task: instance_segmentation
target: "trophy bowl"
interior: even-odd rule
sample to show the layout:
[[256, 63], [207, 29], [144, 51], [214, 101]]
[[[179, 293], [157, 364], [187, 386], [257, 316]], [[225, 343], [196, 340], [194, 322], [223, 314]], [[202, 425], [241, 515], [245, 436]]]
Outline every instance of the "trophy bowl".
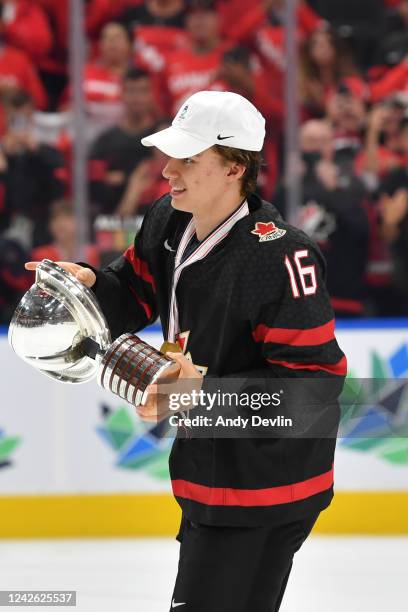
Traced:
[[84, 351], [83, 342], [84, 338], [91, 338], [105, 351], [111, 343], [109, 328], [93, 293], [72, 275], [50, 260], [44, 260], [37, 266], [35, 283], [23, 297], [14, 314], [9, 327], [9, 342], [15, 352], [25, 361], [46, 375], [63, 382], [80, 383], [88, 381], [96, 376], [97, 362]]
[[94, 294], [71, 274], [50, 260], [44, 260], [37, 266], [35, 283], [23, 297], [16, 309], [9, 327], [9, 343], [18, 356], [45, 375], [62, 382], [71, 383], [82, 383], [96, 377], [99, 385], [136, 406], [145, 403], [147, 396], [146, 387], [160, 379], [177, 378], [180, 366], [130, 332], [123, 334], [112, 343], [108, 325]]

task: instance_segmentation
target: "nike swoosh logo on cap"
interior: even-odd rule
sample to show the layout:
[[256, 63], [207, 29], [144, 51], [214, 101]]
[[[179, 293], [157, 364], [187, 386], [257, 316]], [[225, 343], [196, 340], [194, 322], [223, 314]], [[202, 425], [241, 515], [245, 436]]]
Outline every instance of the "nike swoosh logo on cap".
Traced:
[[219, 141], [231, 138], [235, 137], [233, 136], [222, 137], [220, 134], [217, 136], [217, 140], [221, 140]]

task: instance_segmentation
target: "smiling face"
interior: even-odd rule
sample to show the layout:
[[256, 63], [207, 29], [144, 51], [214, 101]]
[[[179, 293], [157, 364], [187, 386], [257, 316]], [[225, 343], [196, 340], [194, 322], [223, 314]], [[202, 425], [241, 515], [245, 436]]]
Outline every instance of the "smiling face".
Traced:
[[183, 159], [169, 158], [162, 174], [169, 182], [170, 193], [172, 198], [171, 204], [175, 209], [201, 216], [209, 214], [226, 201], [243, 200], [240, 192], [241, 184], [240, 180], [246, 168], [238, 163], [225, 161], [211, 148], [191, 158]]

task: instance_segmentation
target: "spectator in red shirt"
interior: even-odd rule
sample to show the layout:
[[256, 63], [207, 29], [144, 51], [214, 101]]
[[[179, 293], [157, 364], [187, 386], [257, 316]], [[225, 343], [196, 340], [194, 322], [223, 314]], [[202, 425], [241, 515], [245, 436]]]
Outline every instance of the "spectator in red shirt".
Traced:
[[153, 84], [155, 91], [155, 96], [159, 105], [163, 105], [161, 90], [162, 84], [159, 74], [163, 71], [170, 54], [188, 45], [188, 37], [184, 27], [186, 11], [185, 6], [185, 0], [148, 0], [129, 7], [120, 15], [120, 20], [126, 27], [130, 33], [133, 41], [134, 61], [137, 66], [150, 72], [153, 78]]
[[113, 3], [112, 0], [87, 0], [85, 3], [85, 23], [87, 35], [93, 40], [98, 37], [101, 29], [105, 24], [111, 21], [117, 20], [119, 17], [127, 7], [142, 4], [143, 0], [115, 0]]
[[[282, 88], [286, 66], [285, 47], [284, 10], [284, 4], [283, 0], [265, 0], [257, 5], [253, 5], [250, 13], [254, 19], [257, 9], [259, 15], [263, 14], [265, 18], [257, 24], [253, 23], [253, 30], [255, 27], [255, 40], [256, 48], [268, 72], [272, 73], [275, 83], [275, 89], [278, 84]], [[297, 18], [297, 33], [299, 45], [317, 29], [325, 24], [320, 18], [304, 1], [298, 3]]]
[[[66, 96], [68, 63], [68, 49], [70, 41], [70, 29], [69, 25], [70, 15], [70, 0], [37, 0], [43, 9], [54, 33], [53, 45], [48, 57], [42, 58], [39, 64], [42, 78], [49, 94], [50, 102], [49, 109], [53, 111], [58, 109], [62, 97]], [[134, 3], [138, 0], [97, 0], [87, 0], [84, 4], [85, 29], [88, 36], [91, 58], [97, 50], [98, 40], [101, 29], [106, 23], [115, 19], [130, 2]]]
[[[284, 24], [284, 0], [217, 0], [217, 6], [221, 19], [221, 26], [222, 34], [227, 37], [236, 39], [241, 38], [244, 27], [247, 31], [246, 36], [253, 38], [255, 31], [269, 26], [273, 29], [278, 28], [282, 29]], [[305, 1], [301, 0], [298, 2], [297, 15], [298, 26], [302, 39], [308, 36], [318, 27], [324, 23], [321, 19]], [[242, 33], [237, 33], [239, 29]]]
[[121, 23], [111, 22], [103, 27], [99, 41], [99, 51], [97, 59], [89, 62], [85, 65], [83, 83], [86, 108], [89, 120], [88, 125], [88, 137], [91, 141], [103, 129], [116, 123], [120, 118], [123, 112], [122, 91], [122, 81], [125, 74], [132, 64], [132, 55], [131, 40], [127, 30]]
[[223, 90], [222, 82], [216, 80], [224, 52], [233, 45], [229, 41], [222, 43], [219, 30], [220, 22], [214, 0], [190, 0], [186, 20], [186, 28], [190, 38], [190, 44], [188, 48], [175, 52], [168, 57], [167, 63], [162, 75], [162, 85], [164, 96], [163, 105], [168, 115], [174, 114], [186, 98], [198, 91], [208, 89]]
[[47, 105], [47, 98], [46, 93], [34, 66], [28, 56], [23, 52], [18, 49], [8, 45], [0, 44], [0, 95], [8, 94], [18, 91], [23, 91], [31, 96], [37, 108], [43, 110]]
[[366, 93], [365, 86], [359, 75], [350, 52], [330, 30], [317, 30], [306, 42], [301, 52], [300, 77], [301, 99], [305, 112], [310, 116], [323, 116], [327, 101], [331, 94], [336, 91], [342, 82], [351, 90], [363, 97]]
[[50, 52], [52, 44], [52, 34], [50, 26], [42, 7], [31, 1], [25, 0], [8, 0], [0, 2], [0, 31], [6, 43], [20, 49], [25, 52], [34, 60], [38, 60], [46, 56]]

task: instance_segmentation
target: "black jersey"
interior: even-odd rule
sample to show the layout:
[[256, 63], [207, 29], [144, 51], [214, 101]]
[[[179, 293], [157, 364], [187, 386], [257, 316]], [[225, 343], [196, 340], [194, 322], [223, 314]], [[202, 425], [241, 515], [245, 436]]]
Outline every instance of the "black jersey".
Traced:
[[[186, 267], [182, 272], [177, 285], [179, 337], [183, 350], [208, 377], [273, 377], [281, 379], [320, 377], [332, 380], [340, 391], [346, 371], [346, 360], [335, 339], [333, 313], [324, 282], [325, 264], [318, 247], [303, 233], [283, 221], [273, 205], [252, 195], [248, 197], [249, 214], [240, 219], [223, 239], [202, 259]], [[174, 493], [186, 516], [193, 522], [218, 525], [259, 525], [300, 518], [327, 507], [333, 497], [333, 464], [335, 439], [196, 439], [180, 439], [176, 437], [170, 457], [170, 472]], [[166, 195], [151, 207], [132, 246], [107, 268], [97, 272], [95, 291], [114, 337], [128, 331], [140, 330], [160, 317], [166, 339], [169, 320], [169, 306], [177, 247], [192, 216], [172, 208], [170, 195]]]

